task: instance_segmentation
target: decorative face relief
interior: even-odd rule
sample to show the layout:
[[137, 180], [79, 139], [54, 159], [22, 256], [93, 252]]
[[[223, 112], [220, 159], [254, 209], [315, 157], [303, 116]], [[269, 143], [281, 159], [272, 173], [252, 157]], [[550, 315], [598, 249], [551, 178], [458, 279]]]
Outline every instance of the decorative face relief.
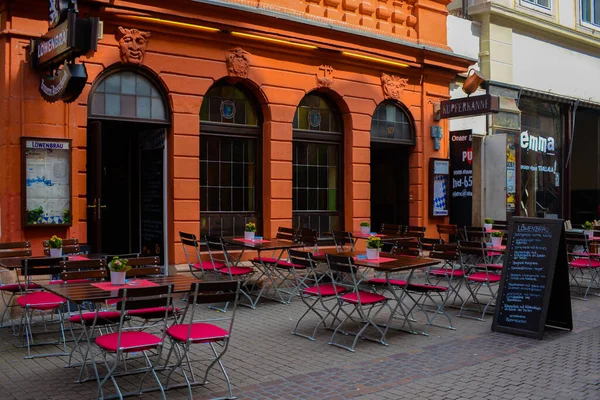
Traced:
[[149, 38], [151, 36], [150, 32], [140, 31], [134, 28], [130, 29], [118, 27], [117, 39], [119, 43], [121, 61], [127, 64], [142, 65]]
[[239, 48], [232, 49], [226, 52], [226, 63], [229, 76], [241, 78], [247, 78], [248, 76], [250, 64], [249, 53], [238, 47]]
[[408, 85], [408, 78], [401, 78], [394, 75], [390, 75], [383, 73], [381, 78], [382, 88], [386, 99], [400, 100], [403, 93], [404, 88]]

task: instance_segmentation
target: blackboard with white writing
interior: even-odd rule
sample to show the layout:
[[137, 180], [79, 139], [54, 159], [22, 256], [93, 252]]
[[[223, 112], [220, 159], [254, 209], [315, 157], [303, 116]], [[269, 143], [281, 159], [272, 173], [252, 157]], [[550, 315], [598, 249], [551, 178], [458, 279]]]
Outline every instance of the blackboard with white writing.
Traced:
[[572, 319], [570, 301], [568, 266], [566, 256], [563, 220], [555, 219], [527, 218], [516, 217], [511, 220], [506, 253], [497, 300], [494, 320], [492, 326], [493, 331], [509, 333], [541, 339], [546, 325], [572, 330]]

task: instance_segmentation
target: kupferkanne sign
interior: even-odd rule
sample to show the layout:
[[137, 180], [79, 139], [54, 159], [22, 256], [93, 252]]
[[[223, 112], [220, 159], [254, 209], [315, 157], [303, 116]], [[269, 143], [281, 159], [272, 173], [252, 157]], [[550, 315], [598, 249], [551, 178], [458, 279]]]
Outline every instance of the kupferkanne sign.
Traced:
[[39, 89], [43, 98], [50, 102], [61, 100], [68, 102], [74, 101], [84, 88], [80, 81], [86, 82], [87, 78], [85, 67], [74, 64], [76, 58], [89, 52], [97, 50], [98, 18], [94, 17], [83, 19], [77, 18], [77, 4], [75, 0], [49, 0], [49, 17], [48, 22], [51, 30], [39, 39], [31, 40], [31, 68], [45, 70], [49, 73], [42, 77]]
[[488, 94], [468, 97], [456, 99], [446, 100], [440, 102], [441, 114], [441, 119], [465, 116], [478, 115], [482, 114], [499, 112], [499, 98], [500, 97]]
[[566, 258], [565, 237], [563, 220], [554, 219], [514, 217], [510, 222], [507, 247], [496, 304], [495, 314], [492, 326], [493, 331], [508, 333], [542, 339], [545, 326], [550, 326], [572, 330], [573, 326], [570, 298], [568, 262]]

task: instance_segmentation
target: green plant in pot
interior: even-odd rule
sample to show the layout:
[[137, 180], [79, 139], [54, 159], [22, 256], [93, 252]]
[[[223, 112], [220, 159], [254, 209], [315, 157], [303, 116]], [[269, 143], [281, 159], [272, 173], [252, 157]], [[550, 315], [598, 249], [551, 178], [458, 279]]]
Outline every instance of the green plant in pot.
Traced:
[[366, 235], [370, 233], [370, 226], [371, 226], [370, 222], [366, 221], [362, 221], [360, 224], [360, 230], [361, 234]]
[[502, 244], [502, 239], [504, 235], [504, 232], [495, 231], [497, 232], [491, 232], [492, 247], [500, 247]]
[[125, 283], [126, 272], [132, 269], [128, 264], [128, 259], [122, 259], [116, 256], [108, 263], [108, 267], [110, 272], [111, 283], [114, 285], [124, 285]]
[[490, 218], [485, 218], [484, 221], [484, 227], [486, 232], [490, 232], [492, 230], [492, 226], [494, 222], [494, 220]]
[[245, 225], [245, 229], [244, 238], [247, 240], [254, 240], [255, 235], [257, 228], [256, 229], [256, 224], [252, 222], [250, 222]]
[[367, 259], [371, 260], [379, 258], [379, 253], [380, 249], [383, 245], [383, 244], [380, 237], [374, 236], [370, 236], [367, 240], [366, 247]]
[[50, 256], [53, 257], [61, 257], [62, 255], [62, 243], [63, 243], [62, 239], [55, 235], [54, 235], [48, 240], [48, 244], [50, 249]]
[[593, 237], [594, 235], [594, 226], [593, 222], [587, 221], [582, 225], [582, 226], [584, 230], [584, 234], [586, 235], [588, 239]]

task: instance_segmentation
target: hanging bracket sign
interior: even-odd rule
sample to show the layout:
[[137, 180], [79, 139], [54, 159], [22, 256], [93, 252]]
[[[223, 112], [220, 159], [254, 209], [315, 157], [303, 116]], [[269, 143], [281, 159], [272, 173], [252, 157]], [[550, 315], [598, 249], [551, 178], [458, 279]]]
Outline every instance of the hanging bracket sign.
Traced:
[[66, 64], [55, 74], [47, 75], [42, 77], [39, 90], [43, 98], [47, 101], [52, 103], [62, 99], [65, 103], [69, 103], [77, 99], [85, 86], [87, 79], [87, 72], [84, 64]]
[[494, 95], [486, 94], [484, 95], [467, 97], [458, 99], [444, 100], [440, 102], [440, 119], [486, 114], [489, 113], [496, 113], [500, 111], [499, 106], [499, 97]]

